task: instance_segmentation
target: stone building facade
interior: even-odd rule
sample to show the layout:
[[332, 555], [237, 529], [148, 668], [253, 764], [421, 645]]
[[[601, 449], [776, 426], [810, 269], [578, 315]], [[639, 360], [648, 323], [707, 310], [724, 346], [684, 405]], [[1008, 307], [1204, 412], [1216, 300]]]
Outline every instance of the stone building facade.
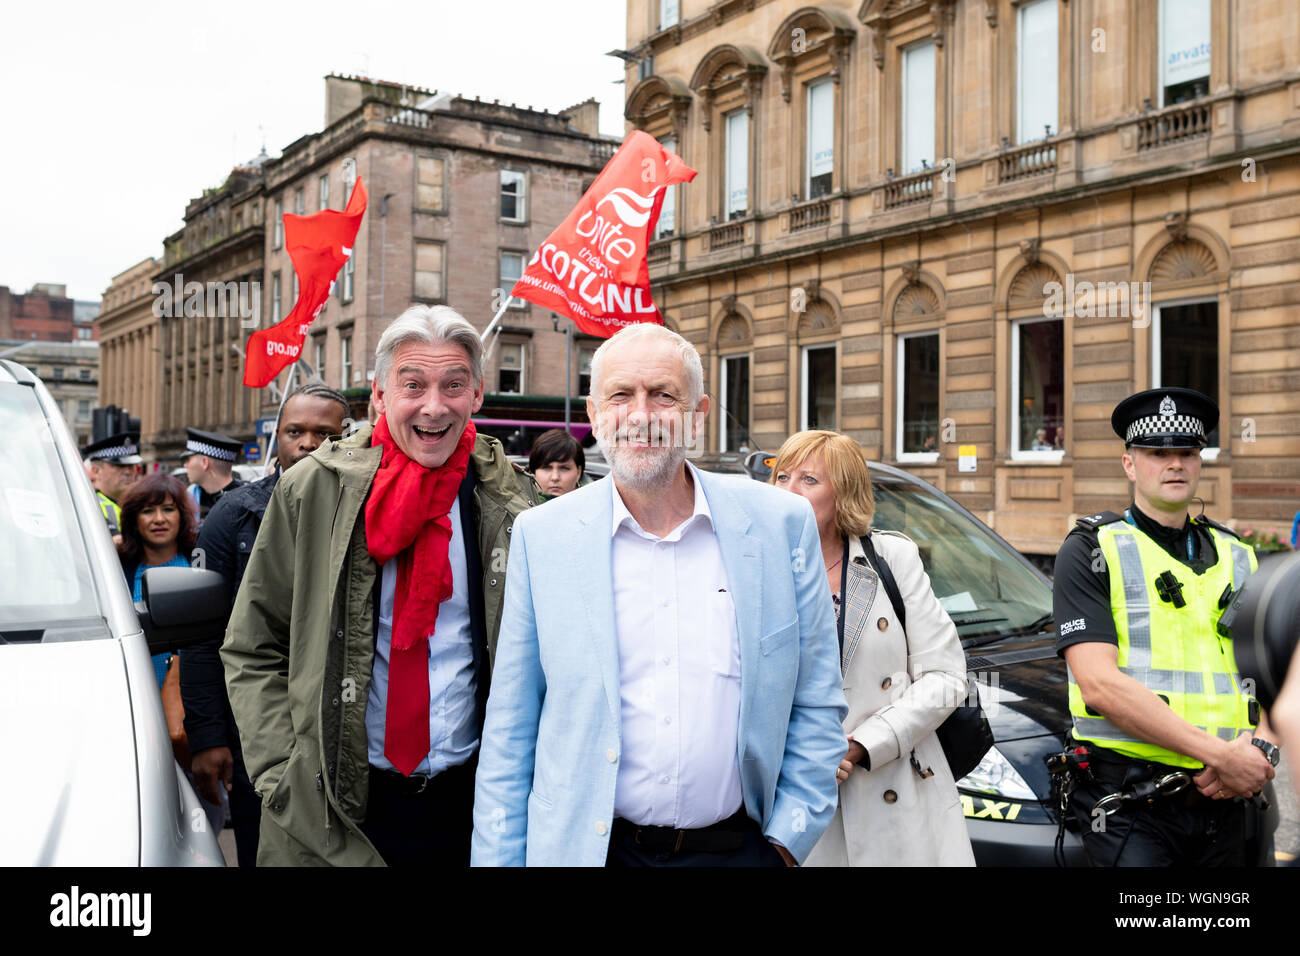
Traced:
[[159, 318], [154, 314], [152, 284], [162, 264], [151, 256], [114, 276], [101, 298], [101, 310], [96, 322], [99, 337], [102, 374], [99, 379], [98, 404], [101, 408], [113, 405], [127, 410], [131, 416], [140, 420], [142, 457], [149, 463], [158, 461], [157, 443], [162, 397], [160, 385], [162, 362], [159, 346]]
[[[326, 77], [326, 125], [322, 132], [301, 138], [264, 166], [267, 216], [263, 308], [268, 322], [288, 314], [294, 300], [292, 266], [276, 224], [280, 213], [343, 209], [358, 175], [366, 185], [370, 203], [349, 262], [336, 281], [334, 294], [311, 327], [302, 358], [333, 387], [369, 389], [378, 335], [394, 317], [413, 303], [447, 304], [484, 329], [534, 250], [565, 217], [618, 145], [596, 133], [597, 105], [591, 100], [558, 114], [353, 77]], [[555, 333], [550, 313], [515, 299], [485, 371], [487, 393], [562, 395], [565, 381], [565, 335]], [[599, 341], [573, 337], [573, 382], [576, 395], [578, 371]]]
[[[1300, 502], [1300, 97], [1300, 8], [1283, 0], [1028, 0], [832, 0], [814, 7], [780, 0], [630, 0], [626, 120], [673, 146], [701, 175], [691, 184], [674, 187], [650, 259], [655, 295], [669, 322], [700, 347], [717, 412], [711, 416], [711, 448], [774, 447], [805, 426], [836, 428], [859, 440], [869, 457], [900, 465], [944, 488], [1025, 553], [1053, 554], [1077, 515], [1124, 504], [1130, 494], [1108, 418], [1115, 403], [1138, 388], [1186, 384], [1215, 396], [1224, 416], [1205, 461], [1201, 490], [1208, 514], [1235, 522], [1287, 530]], [[975, 452], [975, 471], [960, 469], [959, 450]]]

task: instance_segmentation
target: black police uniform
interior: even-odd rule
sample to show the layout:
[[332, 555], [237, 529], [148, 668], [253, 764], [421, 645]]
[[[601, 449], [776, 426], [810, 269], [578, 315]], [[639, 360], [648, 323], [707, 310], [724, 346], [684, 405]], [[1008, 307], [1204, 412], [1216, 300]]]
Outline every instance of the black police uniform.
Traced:
[[[1255, 805], [1246, 799], [1214, 800], [1201, 796], [1192, 783], [1172, 796], [1157, 796], [1153, 802], [1128, 801], [1101, 822], [1094, 810], [1099, 800], [1111, 793], [1130, 793], [1147, 783], [1187, 770], [1130, 757], [1094, 744], [1087, 744], [1088, 774], [1075, 777], [1069, 809], [1081, 832], [1089, 861], [1095, 866], [1245, 865], [1256, 862], [1259, 850], [1253, 842], [1261, 821]], [[1110, 603], [1110, 574], [1098, 543], [1097, 527], [1122, 519], [1142, 532], [1168, 554], [1174, 576], [1199, 575], [1228, 556], [1216, 553], [1209, 526], [1235, 536], [1235, 532], [1201, 515], [1185, 520], [1181, 529], [1163, 526], [1131, 503], [1121, 515], [1109, 512], [1080, 519], [1058, 553], [1054, 574], [1054, 618], [1058, 625], [1057, 653], [1063, 656], [1067, 647], [1084, 642], [1119, 644]], [[1167, 388], [1138, 393], [1118, 405], [1112, 417], [1112, 426], [1128, 447], [1183, 448], [1203, 446], [1205, 434], [1217, 424], [1218, 410], [1209, 398], [1187, 389]], [[1161, 414], [1161, 403], [1169, 399], [1182, 415]]]

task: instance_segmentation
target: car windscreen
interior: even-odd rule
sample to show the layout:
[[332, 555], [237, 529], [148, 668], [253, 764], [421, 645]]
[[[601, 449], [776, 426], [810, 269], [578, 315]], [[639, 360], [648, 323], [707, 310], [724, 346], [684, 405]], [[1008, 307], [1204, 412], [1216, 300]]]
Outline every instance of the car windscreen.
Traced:
[[878, 480], [872, 484], [877, 507], [872, 522], [874, 529], [902, 531], [917, 544], [934, 592], [948, 612], [964, 641], [976, 643], [1012, 634], [1037, 632], [1050, 622], [1052, 599], [1050, 587], [1017, 559], [1004, 544], [979, 523], [921, 486], [904, 481]]
[[7, 642], [46, 639], [48, 629], [66, 630], [66, 626], [101, 618], [82, 537], [69, 488], [50, 429], [32, 388], [22, 385], [0, 384], [0, 435], [4, 435], [4, 448], [0, 452], [0, 638]]

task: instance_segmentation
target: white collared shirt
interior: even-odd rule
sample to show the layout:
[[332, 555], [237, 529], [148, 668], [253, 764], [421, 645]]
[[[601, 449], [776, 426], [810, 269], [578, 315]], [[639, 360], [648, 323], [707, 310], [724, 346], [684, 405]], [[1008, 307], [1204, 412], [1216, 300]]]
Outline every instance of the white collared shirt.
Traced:
[[739, 640], [734, 606], [712, 517], [695, 468], [688, 464], [694, 484], [694, 514], [661, 539], [642, 529], [628, 510], [612, 479], [612, 563], [615, 619], [619, 657], [622, 749], [615, 795], [615, 815], [640, 825], [670, 826], [685, 829], [703, 827], [732, 816], [743, 804], [737, 743], [740, 703]]

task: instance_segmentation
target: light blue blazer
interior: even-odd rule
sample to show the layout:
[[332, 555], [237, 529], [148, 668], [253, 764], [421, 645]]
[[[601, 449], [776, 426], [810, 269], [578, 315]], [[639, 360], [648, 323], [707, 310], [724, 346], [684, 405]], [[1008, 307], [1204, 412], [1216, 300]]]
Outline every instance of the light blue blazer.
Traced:
[[[612, 592], [611, 478], [606, 478], [520, 514], [513, 526], [503, 612], [477, 772], [472, 865], [603, 866], [607, 857], [621, 750], [619, 665]], [[767, 835], [803, 861], [832, 819], [837, 801], [836, 768], [848, 748], [842, 722], [846, 714], [835, 622], [813, 512], [805, 499], [746, 478], [725, 477], [695, 471], [711, 511], [737, 615], [741, 664], [738, 756], [745, 809]]]

